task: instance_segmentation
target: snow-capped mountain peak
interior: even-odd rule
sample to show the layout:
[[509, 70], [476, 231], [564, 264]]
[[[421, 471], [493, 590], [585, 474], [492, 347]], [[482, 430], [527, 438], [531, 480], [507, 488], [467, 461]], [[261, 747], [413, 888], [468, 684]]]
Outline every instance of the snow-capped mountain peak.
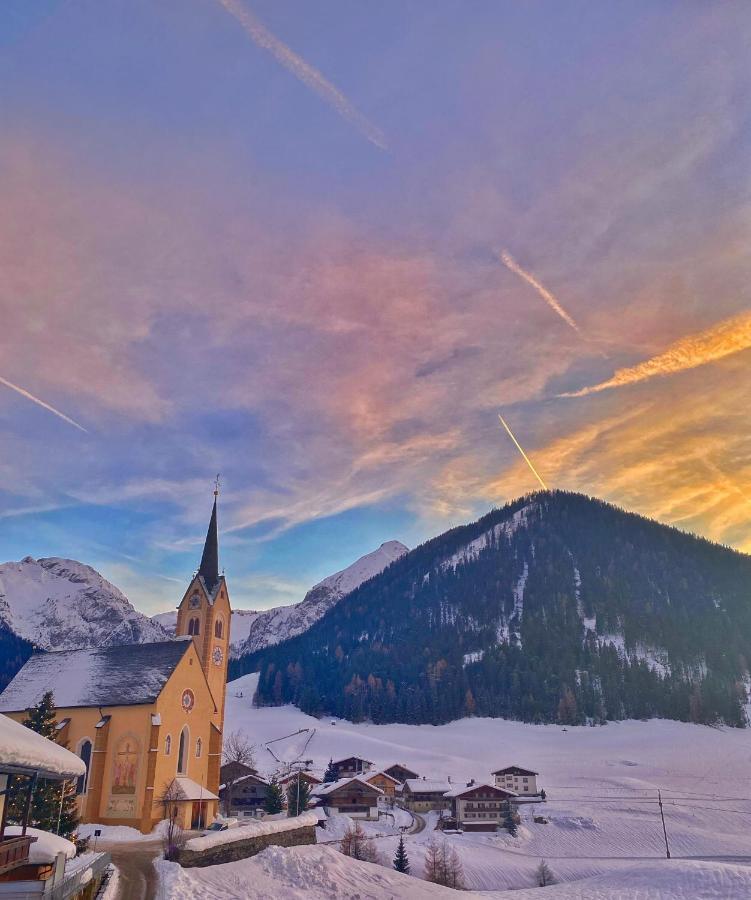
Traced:
[[73, 560], [55, 557], [35, 559], [29, 556], [19, 561], [0, 564], [0, 621], [16, 634], [33, 642], [42, 649], [55, 650], [157, 641], [167, 636], [160, 625], [136, 610], [124, 595], [92, 567]]
[[[232, 636], [236, 655], [252, 652], [281, 642], [304, 632], [343, 598], [369, 579], [379, 574], [392, 563], [408, 552], [408, 548], [398, 541], [387, 541], [375, 550], [363, 556], [346, 568], [327, 577], [310, 589], [303, 600], [296, 604], [265, 610], [255, 614], [256, 618], [243, 623], [247, 630], [245, 640], [237, 646], [237, 636]], [[236, 628], [236, 621], [233, 615], [232, 629]]]

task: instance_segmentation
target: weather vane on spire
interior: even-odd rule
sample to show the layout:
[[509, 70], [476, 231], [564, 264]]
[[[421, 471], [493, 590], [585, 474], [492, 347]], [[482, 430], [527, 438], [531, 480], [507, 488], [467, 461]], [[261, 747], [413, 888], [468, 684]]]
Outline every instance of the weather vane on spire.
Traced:
[[220, 473], [217, 473], [216, 477], [215, 482], [214, 494], [215, 498], [219, 496], [220, 490]]

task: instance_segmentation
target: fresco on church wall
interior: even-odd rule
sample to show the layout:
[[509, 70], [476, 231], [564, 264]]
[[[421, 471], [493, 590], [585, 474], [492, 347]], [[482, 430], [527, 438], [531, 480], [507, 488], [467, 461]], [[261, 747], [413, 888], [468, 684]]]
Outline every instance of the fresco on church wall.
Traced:
[[113, 770], [112, 793], [116, 795], [136, 795], [136, 782], [138, 769], [139, 751], [137, 741], [131, 737], [123, 737], [117, 745]]

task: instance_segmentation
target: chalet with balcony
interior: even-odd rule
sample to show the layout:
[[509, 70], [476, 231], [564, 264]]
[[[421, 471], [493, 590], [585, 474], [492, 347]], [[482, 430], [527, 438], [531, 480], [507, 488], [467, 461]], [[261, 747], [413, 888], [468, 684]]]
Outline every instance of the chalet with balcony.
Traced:
[[514, 792], [489, 784], [477, 784], [473, 782], [452, 788], [444, 796], [451, 809], [451, 816], [458, 827], [466, 831], [494, 831], [502, 825], [510, 810], [510, 802], [518, 798]]
[[435, 810], [442, 810], [448, 807], [448, 801], [445, 796], [446, 792], [450, 790], [452, 786], [448, 781], [432, 780], [424, 778], [408, 779], [404, 784], [402, 792], [402, 798], [407, 809], [420, 813]]
[[373, 766], [372, 762], [356, 756], [345, 758], [332, 762], [331, 765], [336, 773], [338, 779], [355, 777], [371, 770]]
[[378, 820], [378, 800], [384, 796], [384, 792], [376, 786], [365, 781], [363, 777], [344, 778], [332, 783], [321, 784], [313, 791], [313, 795], [325, 808], [327, 815], [345, 814], [353, 818], [372, 820]]

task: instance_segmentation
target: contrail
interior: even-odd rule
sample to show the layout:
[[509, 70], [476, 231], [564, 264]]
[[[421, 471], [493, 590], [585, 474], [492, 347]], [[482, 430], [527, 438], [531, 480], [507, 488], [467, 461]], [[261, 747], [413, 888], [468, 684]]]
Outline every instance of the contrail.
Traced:
[[7, 380], [0, 376], [0, 383], [47, 410], [81, 431], [88, 433], [87, 429], [55, 408], [35, 396], [19, 386]]
[[343, 93], [330, 82], [317, 70], [305, 61], [274, 35], [250, 12], [245, 8], [239, 0], [217, 0], [225, 10], [237, 20], [256, 45], [270, 52], [274, 58], [330, 105], [346, 120], [353, 125], [372, 143], [384, 151], [388, 149], [385, 137], [382, 131], [353, 106]]
[[579, 397], [613, 388], [640, 382], [656, 376], [661, 376], [692, 369], [721, 359], [725, 357], [751, 348], [751, 312], [744, 312], [721, 322], [706, 331], [682, 338], [671, 345], [663, 352], [637, 365], [617, 370], [610, 379], [577, 391], [561, 394], [562, 397]]
[[523, 449], [515, 437], [508, 425], [499, 413], [499, 420], [517, 448], [525, 461], [545, 491], [549, 489], [539, 474]]
[[509, 252], [504, 250], [500, 254], [500, 258], [504, 265], [511, 271], [516, 274], [532, 287], [553, 310], [558, 315], [574, 330], [581, 335], [580, 328], [574, 320], [562, 306], [553, 294], [542, 285], [532, 274], [521, 267], [511, 255]]

